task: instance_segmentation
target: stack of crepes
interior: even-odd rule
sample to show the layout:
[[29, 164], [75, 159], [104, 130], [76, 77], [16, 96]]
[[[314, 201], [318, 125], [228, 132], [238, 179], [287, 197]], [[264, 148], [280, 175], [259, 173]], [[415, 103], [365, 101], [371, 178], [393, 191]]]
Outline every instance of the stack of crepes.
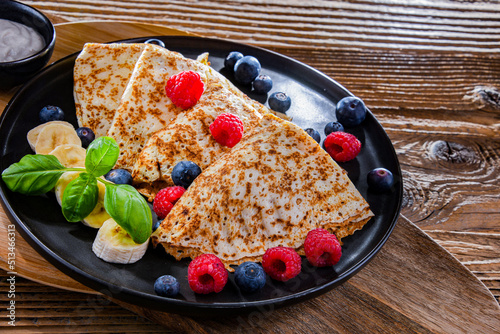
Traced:
[[[157, 46], [141, 44], [87, 44], [75, 63], [75, 98], [80, 126], [87, 126], [93, 129], [97, 136], [109, 135], [119, 142], [121, 153], [117, 166], [132, 171], [136, 188], [151, 199], [160, 188], [173, 185], [170, 174], [176, 163], [183, 160], [193, 161], [202, 168], [202, 172], [175, 205], [152, 237], [154, 245], [162, 244], [167, 252], [177, 259], [208, 253], [216, 254], [228, 269], [245, 261], [260, 261], [267, 248], [279, 246], [292, 247], [302, 254], [305, 237], [310, 230], [321, 227], [335, 234], [340, 239], [362, 228], [373, 215], [367, 203], [349, 179], [345, 171], [304, 131], [293, 123], [276, 117], [264, 106], [250, 99], [216, 71], [207, 65], [207, 56], [192, 60]], [[193, 107], [184, 111], [175, 107], [165, 94], [164, 86], [170, 76], [186, 69], [199, 72], [206, 86], [200, 101]], [[209, 126], [218, 115], [229, 112], [238, 115], [244, 124], [244, 138], [231, 149], [219, 145], [210, 135]]]
[[[152, 200], [159, 189], [173, 184], [170, 175], [175, 164], [183, 160], [190, 160], [198, 164], [202, 169], [210, 164], [228, 149], [216, 143], [210, 136], [209, 126], [219, 114], [229, 112], [239, 116], [247, 130], [256, 125], [263, 114], [270, 112], [267, 108], [249, 98], [239, 90], [227, 79], [208, 65], [208, 54], [200, 55], [197, 60], [187, 59], [180, 54], [152, 44], [107, 44], [87, 43], [75, 61], [74, 74], [74, 94], [77, 118], [80, 126], [90, 127], [97, 137], [108, 136], [116, 140], [120, 148], [120, 155], [115, 168], [124, 168], [133, 174], [134, 182], [139, 191]], [[165, 84], [172, 75], [189, 70], [199, 73], [205, 85], [205, 91], [196, 105], [188, 110], [183, 110], [175, 106], [165, 94]]]

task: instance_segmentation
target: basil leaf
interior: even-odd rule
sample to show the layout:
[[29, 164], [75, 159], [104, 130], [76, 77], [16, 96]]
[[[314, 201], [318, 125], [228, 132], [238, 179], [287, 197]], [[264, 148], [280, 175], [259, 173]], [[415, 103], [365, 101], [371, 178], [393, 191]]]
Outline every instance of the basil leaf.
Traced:
[[129, 185], [122, 184], [118, 185], [106, 183], [106, 188], [104, 202], [105, 209], [112, 218], [131, 236], [135, 243], [140, 244], [144, 243], [149, 237], [152, 231], [152, 216], [151, 211], [146, 201], [143, 196], [139, 194], [135, 188]]
[[86, 154], [85, 165], [87, 172], [97, 177], [101, 176], [109, 172], [115, 165], [119, 155], [119, 149], [118, 145], [114, 139], [109, 137], [104, 136], [96, 139], [88, 146]]
[[39, 195], [50, 191], [55, 185], [60, 177], [64, 172], [66, 168], [61, 164], [55, 156], [49, 155], [26, 155], [17, 163], [12, 164], [2, 172], [2, 179], [10, 190], [28, 195]]
[[77, 222], [82, 220], [88, 216], [93, 210], [97, 204], [99, 191], [96, 178], [92, 175], [87, 173], [80, 173], [76, 179], [70, 182], [64, 191], [61, 206], [64, 217], [70, 222]]

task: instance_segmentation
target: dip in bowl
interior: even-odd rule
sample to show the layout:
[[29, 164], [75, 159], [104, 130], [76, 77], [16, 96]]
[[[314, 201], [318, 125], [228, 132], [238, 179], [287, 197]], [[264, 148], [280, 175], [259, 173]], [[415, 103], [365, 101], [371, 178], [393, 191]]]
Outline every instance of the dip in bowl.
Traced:
[[[7, 0], [9, 1], [0, 1], [0, 43], [2, 50], [0, 53], [0, 89], [8, 89], [25, 82], [48, 63], [54, 49], [56, 36], [54, 26], [46, 16], [39, 11], [29, 6], [16, 1]], [[11, 37], [16, 35], [16, 39]]]

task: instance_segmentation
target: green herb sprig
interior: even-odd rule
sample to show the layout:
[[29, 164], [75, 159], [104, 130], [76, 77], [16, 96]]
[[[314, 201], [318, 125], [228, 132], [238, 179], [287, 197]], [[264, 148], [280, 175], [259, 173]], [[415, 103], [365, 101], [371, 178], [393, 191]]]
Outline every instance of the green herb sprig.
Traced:
[[151, 211], [145, 199], [131, 185], [118, 185], [101, 178], [113, 168], [119, 156], [119, 148], [115, 140], [109, 137], [99, 137], [92, 142], [87, 149], [85, 164], [85, 168], [67, 168], [62, 165], [55, 156], [37, 154], [24, 156], [18, 163], [14, 163], [2, 172], [2, 179], [10, 190], [27, 195], [39, 195], [47, 192], [54, 188], [62, 174], [69, 171], [80, 171], [79, 176], [68, 184], [64, 192], [61, 205], [63, 215], [70, 222], [77, 222], [82, 220], [90, 214], [97, 204], [99, 190], [97, 181], [105, 184], [104, 208], [108, 213], [132, 238], [138, 244], [144, 243], [149, 238], [152, 228], [152, 216]]

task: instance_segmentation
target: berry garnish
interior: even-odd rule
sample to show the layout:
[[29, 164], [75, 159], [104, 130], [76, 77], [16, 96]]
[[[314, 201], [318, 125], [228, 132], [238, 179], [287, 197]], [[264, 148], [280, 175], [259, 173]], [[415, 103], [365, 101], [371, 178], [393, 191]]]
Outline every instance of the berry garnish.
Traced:
[[324, 132], [327, 137], [330, 133], [340, 131], [344, 131], [344, 128], [340, 122], [330, 122], [325, 126], [324, 131]]
[[279, 281], [286, 281], [298, 275], [301, 271], [301, 259], [297, 252], [293, 248], [278, 246], [267, 250], [263, 256], [262, 261], [262, 265], [266, 273], [272, 278]]
[[110, 171], [105, 175], [105, 179], [116, 184], [127, 184], [131, 185], [133, 180], [131, 174], [127, 170], [123, 169], [114, 169]]
[[82, 145], [85, 148], [87, 148], [91, 142], [95, 139], [95, 135], [91, 128], [85, 127], [79, 127], [76, 131], [77, 134], [80, 139], [81, 139]]
[[192, 71], [184, 71], [170, 77], [165, 88], [167, 95], [176, 106], [182, 109], [187, 109], [193, 106], [197, 103], [204, 91], [204, 84], [199, 73]]
[[356, 97], [345, 97], [338, 102], [336, 108], [336, 115], [337, 119], [340, 123], [346, 127], [351, 127], [359, 125], [365, 118], [366, 114], [366, 109], [365, 105], [362, 100]]
[[176, 296], [179, 293], [180, 289], [180, 285], [176, 278], [170, 275], [163, 275], [156, 280], [154, 284], [154, 289], [155, 291], [159, 296], [170, 297]]
[[330, 233], [326, 229], [319, 228], [309, 232], [304, 243], [304, 249], [306, 257], [313, 266], [322, 267], [335, 265], [340, 260], [341, 254], [341, 246], [335, 235]]
[[367, 177], [367, 181], [370, 189], [378, 192], [382, 192], [387, 191], [391, 189], [394, 183], [394, 178], [392, 172], [384, 168], [375, 168], [368, 173]]
[[206, 294], [213, 292], [218, 292], [222, 291], [228, 280], [228, 273], [220, 259], [216, 256], [212, 254], [202, 254], [191, 261], [188, 267], [188, 282], [191, 288], [195, 293]]
[[224, 61], [224, 65], [226, 69], [230, 71], [231, 73], [234, 72], [234, 67], [236, 63], [239, 59], [243, 58], [243, 54], [237, 51], [231, 51], [226, 57]]
[[194, 180], [201, 172], [201, 168], [195, 163], [191, 161], [181, 161], [175, 165], [172, 171], [171, 178], [175, 185], [183, 187], [187, 189]]
[[42, 108], [39, 113], [39, 118], [42, 123], [45, 123], [51, 121], [60, 121], [64, 120], [64, 112], [60, 107], [48, 105]]
[[161, 189], [156, 195], [153, 204], [153, 210], [157, 215], [159, 219], [164, 219], [168, 214], [171, 210], [177, 201], [183, 194], [186, 190], [180, 186], [175, 186], [173, 187], [169, 187]]
[[157, 195], [154, 200], [153, 204], [153, 211], [155, 212], [159, 219], [164, 219], [172, 209], [173, 208], [173, 204], [172, 203], [168, 201], [164, 201], [160, 195], [160, 197]]
[[255, 57], [251, 56], [245, 56], [235, 62], [234, 71], [234, 77], [237, 82], [244, 85], [250, 85], [259, 74], [261, 69], [261, 65], [259, 61]]
[[291, 100], [289, 96], [285, 93], [281, 92], [274, 92], [269, 96], [268, 101], [269, 107], [273, 110], [279, 112], [284, 113], [290, 108], [291, 104]]
[[165, 199], [169, 201], [173, 204], [175, 204], [178, 200], [184, 193], [186, 189], [180, 186], [174, 186], [172, 187], [168, 187], [161, 190], [159, 191], [164, 193]]
[[243, 124], [239, 117], [235, 115], [228, 113], [220, 114], [209, 127], [211, 133], [214, 139], [220, 144], [227, 147], [231, 148], [235, 146], [241, 139], [243, 134]]
[[255, 93], [260, 94], [266, 94], [272, 89], [273, 83], [271, 78], [267, 75], [260, 75], [252, 82], [253, 88]]
[[258, 264], [254, 262], [244, 262], [237, 267], [235, 271], [235, 282], [240, 288], [242, 290], [246, 292], [253, 292], [263, 288], [266, 282], [266, 276], [264, 271], [262, 267]]
[[315, 141], [319, 143], [321, 139], [321, 137], [318, 131], [312, 128], [309, 128], [305, 129], [305, 132], [309, 134]]
[[355, 158], [359, 153], [361, 149], [361, 143], [354, 135], [341, 131], [331, 133], [327, 136], [324, 142], [324, 148], [333, 159], [338, 162], [344, 162], [349, 161]]

